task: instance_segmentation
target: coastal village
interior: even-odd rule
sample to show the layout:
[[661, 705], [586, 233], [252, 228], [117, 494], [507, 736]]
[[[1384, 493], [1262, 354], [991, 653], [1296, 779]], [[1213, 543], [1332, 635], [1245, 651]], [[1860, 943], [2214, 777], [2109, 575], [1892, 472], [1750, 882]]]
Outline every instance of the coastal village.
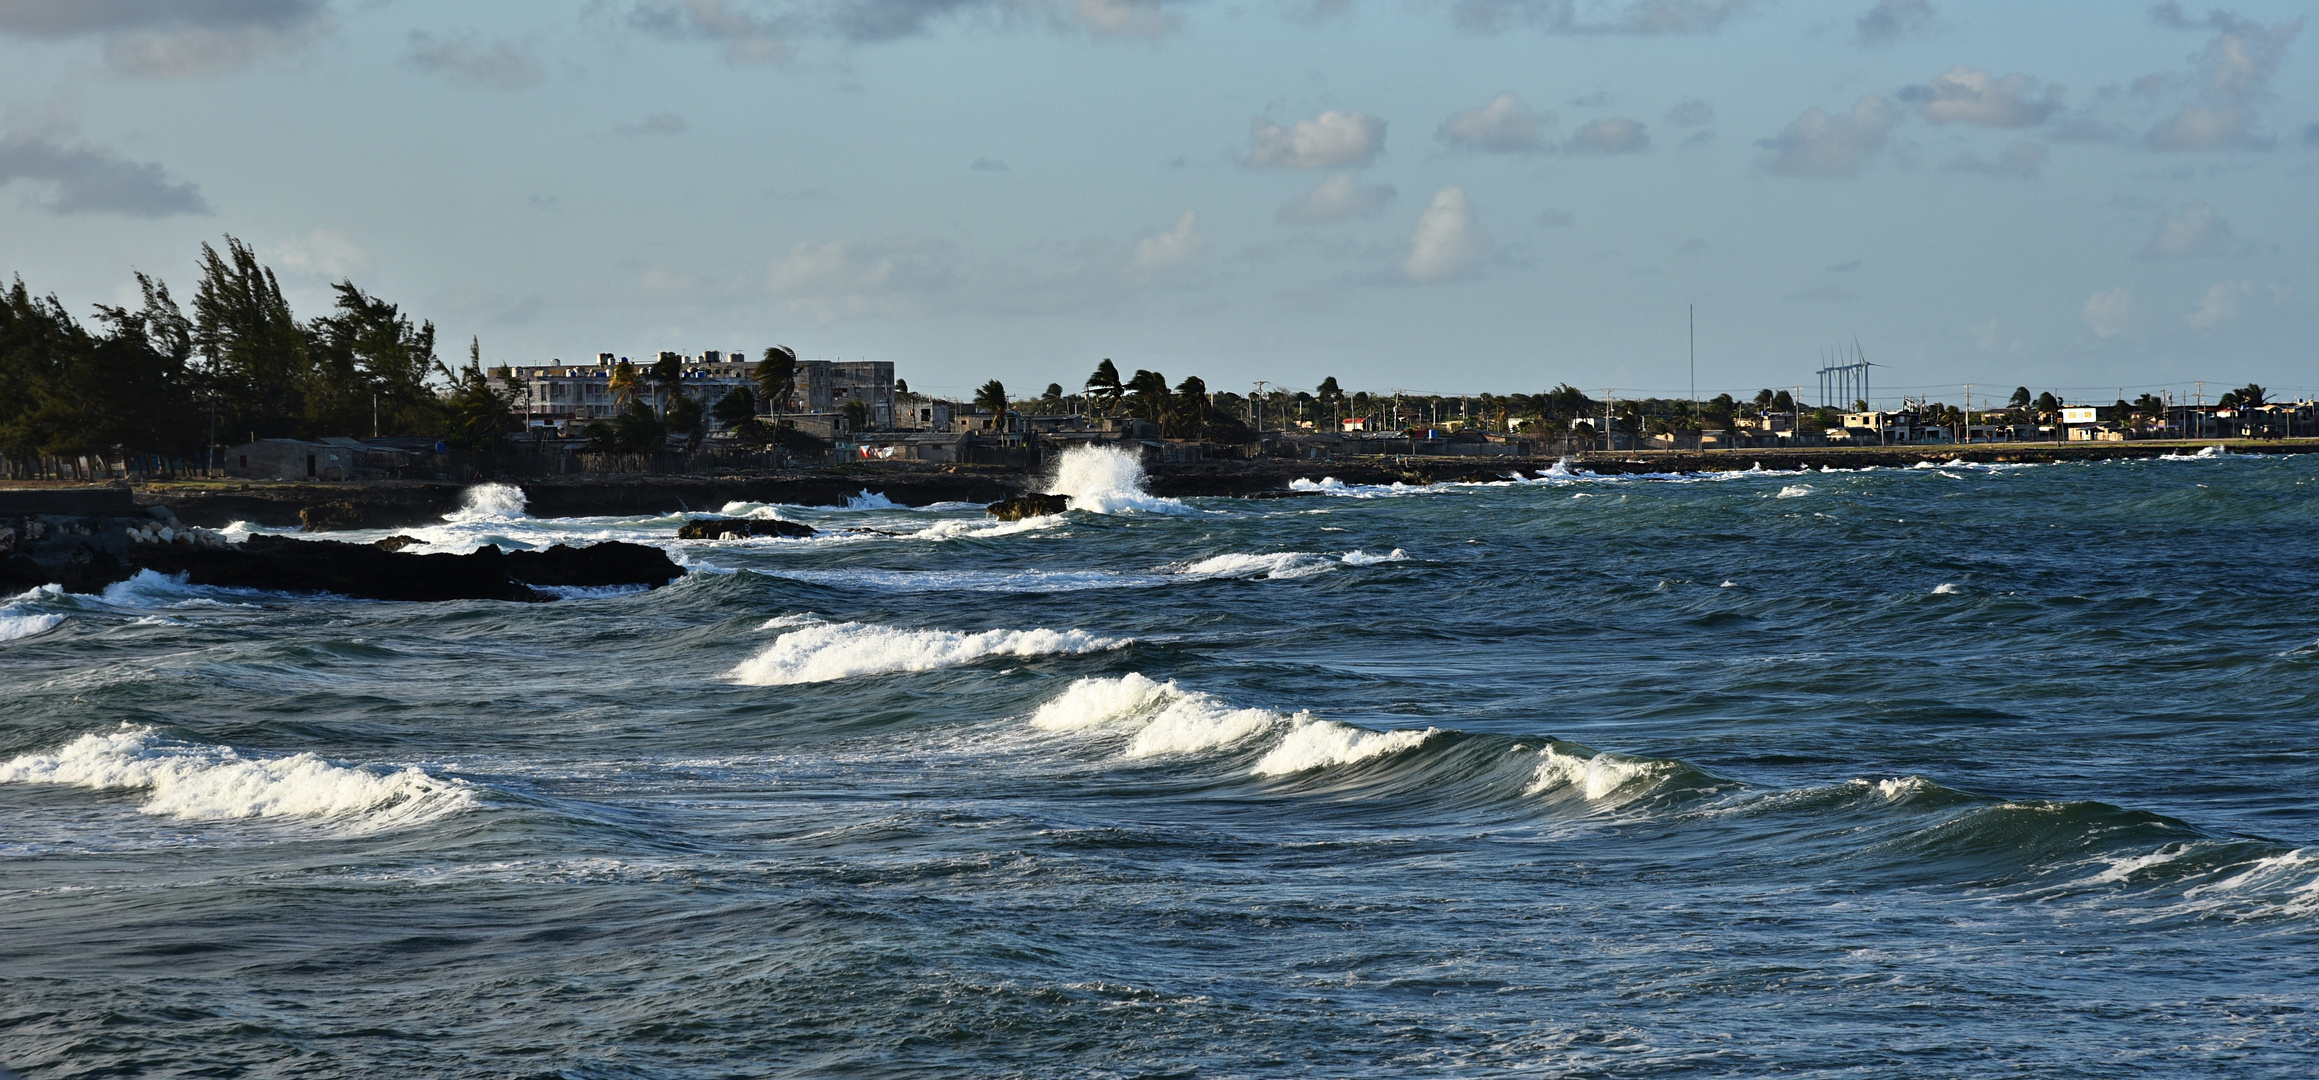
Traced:
[[[2319, 402], [2271, 400], [2254, 385], [2186, 403], [2152, 395], [2105, 405], [2073, 404], [2022, 389], [1969, 409], [1909, 396], [1894, 408], [1874, 408], [1864, 399], [1798, 407], [1798, 392], [1765, 390], [1746, 402], [1726, 395], [1691, 401], [1585, 393], [1567, 385], [1543, 395], [1435, 395], [1399, 392], [1343, 392], [1332, 379], [1311, 392], [1259, 387], [1246, 394], [1208, 390], [1197, 377], [1173, 388], [1150, 371], [1123, 380], [1108, 360], [1076, 391], [1051, 383], [1039, 397], [1017, 398], [992, 381], [971, 400], [912, 392], [890, 361], [795, 358], [775, 347], [771, 359], [750, 360], [745, 351], [657, 352], [647, 365], [606, 351], [589, 360], [487, 368], [487, 386], [507, 407], [495, 458], [553, 471], [681, 472], [762, 464], [818, 465], [857, 459], [1025, 467], [1074, 444], [1132, 444], [1154, 463], [1249, 458], [1568, 456], [1610, 452], [1839, 449], [2319, 437]], [[347, 436], [256, 439], [223, 449], [228, 477], [327, 480], [401, 476], [454, 450], [440, 438]]]

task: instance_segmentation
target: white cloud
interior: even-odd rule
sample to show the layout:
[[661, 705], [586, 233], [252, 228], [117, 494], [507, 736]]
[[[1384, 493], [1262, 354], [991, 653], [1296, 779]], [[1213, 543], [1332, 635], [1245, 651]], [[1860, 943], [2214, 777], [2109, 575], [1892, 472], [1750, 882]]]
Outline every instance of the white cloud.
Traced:
[[1934, 79], [1929, 86], [1910, 87], [1902, 93], [1903, 99], [1915, 103], [1919, 114], [1930, 124], [1958, 123], [1981, 127], [2016, 128], [2039, 125], [2061, 106], [2062, 88], [2049, 85], [2039, 92], [2036, 80], [2019, 72], [1993, 78], [1989, 72], [1959, 64]]
[[1940, 28], [1941, 22], [1937, 12], [1928, 0], [1879, 0], [1874, 6], [1857, 18], [1855, 25], [1855, 42], [1863, 46], [1887, 45], [1907, 38], [1927, 35]]
[[785, 63], [792, 55], [780, 27], [772, 20], [750, 12], [731, 0], [646, 0], [630, 10], [628, 20], [632, 26], [666, 38], [692, 38], [724, 44], [727, 64], [744, 66]]
[[2138, 258], [2149, 260], [2174, 260], [2234, 255], [2242, 252], [2243, 248], [2234, 231], [2209, 203], [2184, 204], [2175, 214], [2160, 221]]
[[1621, 117], [1610, 117], [1593, 121], [1580, 128], [1562, 147], [1567, 152], [1601, 154], [1638, 153], [1649, 147], [1649, 137], [1645, 125], [1635, 120]]
[[[195, 185], [172, 178], [160, 163], [129, 161], [108, 148], [83, 144], [69, 145], [52, 136], [15, 133], [0, 138], [0, 186], [18, 180], [49, 185], [53, 196], [40, 207], [53, 214], [108, 213], [150, 218], [182, 214], [207, 214], [211, 210]], [[57, 135], [70, 134], [71, 124], [55, 124]]]
[[101, 36], [108, 65], [124, 75], [162, 78], [207, 75], [245, 67], [268, 54], [301, 49], [333, 27], [324, 13], [327, 0], [6, 0], [0, 3], [0, 33], [39, 39], [59, 39], [83, 36]]
[[1485, 105], [1456, 112], [1442, 123], [1436, 133], [1437, 138], [1451, 146], [1493, 153], [1533, 153], [1547, 148], [1543, 132], [1555, 119], [1554, 113], [1533, 111], [1514, 93], [1505, 91]]
[[2093, 294], [2085, 303], [2081, 311], [2081, 318], [2097, 337], [2108, 339], [2122, 335], [2131, 328], [2134, 304], [2132, 294], [2125, 285]]
[[1325, 179], [1304, 195], [1283, 205], [1277, 215], [1279, 221], [1295, 224], [1314, 224], [1376, 215], [1398, 195], [1396, 189], [1389, 185], [1363, 185], [1350, 173], [1336, 173]]
[[1144, 236], [1137, 241], [1133, 265], [1139, 271], [1151, 272], [1172, 269], [1188, 264], [1198, 255], [1204, 245], [1204, 239], [1198, 229], [1198, 216], [1195, 211], [1187, 209], [1182, 213], [1174, 226], [1167, 231]]
[[800, 244], [768, 266], [765, 289], [779, 301], [783, 315], [818, 324], [859, 316], [902, 317], [916, 315], [956, 286], [959, 274], [954, 246], [942, 241], [904, 237], [879, 241], [833, 241], [817, 244]]
[[2216, 32], [2204, 50], [2193, 58], [2195, 98], [2152, 128], [2146, 141], [2154, 149], [2180, 152], [2225, 149], [2264, 149], [2274, 144], [2272, 139], [2253, 130], [2259, 107], [2275, 99], [2270, 82], [2286, 55], [2287, 47], [2303, 28], [2303, 19], [2267, 28], [2220, 10], [2211, 11], [2204, 20], [2191, 20], [2176, 3], [2166, 3], [2152, 11], [2160, 24], [2179, 29], [2210, 29]]
[[1679, 127], [1703, 127], [1714, 122], [1714, 110], [1708, 102], [1698, 99], [1688, 99], [1678, 104], [1667, 113], [1666, 120], [1671, 125]]
[[1410, 247], [1401, 268], [1410, 280], [1430, 283], [1470, 274], [1491, 251], [1494, 243], [1482, 228], [1466, 194], [1456, 186], [1440, 189], [1420, 217], [1410, 240]]
[[2197, 309], [2185, 317], [2187, 324], [2198, 329], [2213, 329], [2236, 319], [2243, 312], [2242, 301], [2255, 293], [2254, 281], [2222, 281], [2213, 285], [2203, 297]]
[[2039, 176], [2049, 157], [2049, 150], [2045, 143], [2023, 140], [2010, 144], [1993, 160], [1974, 154], [1963, 155], [1948, 162], [1943, 168], [1948, 171], [1969, 172], [2004, 178], [2030, 179]]
[[529, 47], [505, 42], [496, 42], [484, 47], [469, 39], [439, 40], [422, 31], [412, 31], [406, 61], [420, 70], [444, 74], [461, 84], [502, 89], [522, 89], [537, 85], [544, 79], [544, 69]]
[[274, 246], [267, 252], [269, 260], [291, 271], [329, 279], [345, 279], [368, 267], [370, 261], [366, 252], [350, 238], [333, 230], [318, 228]]
[[1761, 164], [1777, 174], [1809, 178], [1854, 177], [1884, 145], [1896, 118], [1887, 101], [1875, 94], [1861, 96], [1847, 115], [1831, 115], [1813, 106], [1775, 138], [1759, 141], [1758, 145], [1771, 153]]
[[1520, 26], [1534, 27], [1549, 34], [1591, 35], [1604, 34], [1673, 35], [1714, 33], [1727, 20], [1755, 6], [1755, 0], [1459, 0], [1455, 8], [1457, 21], [1468, 29], [1493, 33]]
[[1364, 114], [1331, 110], [1284, 128], [1263, 117], [1252, 122], [1250, 151], [1245, 162], [1251, 166], [1312, 169], [1370, 165], [1382, 150], [1387, 122]]

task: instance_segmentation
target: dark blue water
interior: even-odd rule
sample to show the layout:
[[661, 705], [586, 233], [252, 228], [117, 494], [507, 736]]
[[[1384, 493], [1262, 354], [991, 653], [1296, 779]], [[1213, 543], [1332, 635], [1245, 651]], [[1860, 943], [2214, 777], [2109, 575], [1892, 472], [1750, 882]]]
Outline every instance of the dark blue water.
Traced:
[[[1067, 480], [1087, 511], [999, 526], [969, 508], [743, 509], [866, 532], [820, 539], [672, 545], [695, 572], [670, 589], [532, 604], [378, 604], [133, 581], [96, 598], [41, 591], [0, 609], [0, 1061], [27, 1076], [1762, 1076], [2308, 1076], [2319, 1070], [2319, 613], [2319, 456], [1650, 479], [1567, 478], [1418, 490], [1337, 488], [1279, 501], [1151, 500], [1100, 461]], [[673, 519], [532, 521], [491, 492], [426, 537], [442, 547], [673, 533]]]

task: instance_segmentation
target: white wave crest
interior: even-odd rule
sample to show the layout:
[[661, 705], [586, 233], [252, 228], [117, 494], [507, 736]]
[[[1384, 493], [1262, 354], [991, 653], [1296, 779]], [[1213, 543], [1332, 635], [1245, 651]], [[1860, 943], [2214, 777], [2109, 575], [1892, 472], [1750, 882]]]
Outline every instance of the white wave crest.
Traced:
[[1957, 595], [1962, 591], [1955, 583], [1942, 583], [1932, 590], [1932, 595]]
[[54, 613], [23, 614], [0, 608], [0, 642], [14, 641], [38, 635], [53, 629], [65, 621], [65, 615]]
[[467, 489], [464, 494], [462, 507], [444, 516], [444, 520], [452, 522], [503, 521], [524, 518], [528, 500], [522, 488], [511, 484], [485, 483]]
[[1525, 795], [1533, 796], [1564, 789], [1574, 790], [1591, 802], [1623, 803], [1646, 794], [1650, 787], [1673, 768], [1672, 763], [1612, 753], [1583, 753], [1559, 746], [1549, 746], [1540, 751], [1540, 762]]
[[1418, 746], [1435, 733], [1434, 729], [1416, 730], [1374, 731], [1332, 721], [1318, 720], [1299, 724], [1276, 746], [1257, 762], [1252, 771], [1257, 775], [1280, 775], [1352, 763]]
[[1197, 561], [1184, 566], [1180, 572], [1186, 576], [1196, 578], [1244, 578], [1285, 580], [1324, 572], [1330, 569], [1329, 562], [1321, 556], [1305, 552], [1282, 552], [1266, 554], [1229, 553]]
[[1395, 548], [1384, 554], [1371, 554], [1358, 549], [1346, 552], [1340, 558], [1344, 564], [1356, 566], [1367, 566], [1393, 562], [1405, 561], [1408, 557], [1403, 549]]
[[1147, 492], [1145, 471], [1136, 453], [1114, 447], [1080, 446], [1068, 449], [1058, 458], [1048, 490], [1068, 497], [1070, 509], [1108, 515], [1133, 512], [1175, 514], [1196, 513], [1194, 509], [1176, 499], [1153, 496]]
[[150, 728], [125, 725], [115, 732], [84, 734], [52, 753], [23, 755], [0, 765], [0, 783], [33, 783], [77, 786], [95, 790], [143, 790], [149, 792], [141, 812], [190, 820], [287, 817], [350, 819], [370, 829], [414, 825], [476, 805], [466, 784], [438, 779], [412, 767], [384, 774], [361, 768], [333, 765], [308, 752], [281, 758], [246, 758], [230, 747], [198, 744], [161, 737]]
[[898, 510], [904, 508], [893, 502], [882, 493], [872, 492], [865, 488], [856, 495], [849, 498], [845, 509], [858, 511], [863, 510]]
[[1788, 485], [1783, 487], [1773, 497], [1783, 499], [1804, 497], [1813, 494], [1814, 489], [1807, 485]]
[[1285, 714], [1258, 708], [1238, 708], [1212, 694], [1180, 687], [1175, 681], [1158, 682], [1136, 672], [1122, 676], [1082, 678], [1033, 713], [1031, 725], [1050, 731], [1078, 731], [1131, 724], [1137, 726], [1122, 752], [1130, 758], [1193, 753], [1233, 745], [1271, 731], [1286, 729], [1287, 734], [1251, 770], [1254, 775], [1277, 775], [1355, 762], [1419, 744], [1434, 731], [1378, 732], [1315, 718], [1304, 712]]
[[2210, 460], [2230, 456], [2228, 449], [2221, 445], [2209, 445], [2192, 454], [2169, 453], [2161, 456], [2157, 460], [2182, 461]]
[[1126, 645], [1128, 640], [1101, 637], [1078, 630], [999, 630], [971, 633], [934, 629], [908, 629], [852, 623], [809, 625], [786, 634], [731, 670], [733, 680], [744, 685], [785, 685], [822, 682], [862, 675], [923, 671], [960, 666], [991, 657], [1023, 657], [1094, 652]]

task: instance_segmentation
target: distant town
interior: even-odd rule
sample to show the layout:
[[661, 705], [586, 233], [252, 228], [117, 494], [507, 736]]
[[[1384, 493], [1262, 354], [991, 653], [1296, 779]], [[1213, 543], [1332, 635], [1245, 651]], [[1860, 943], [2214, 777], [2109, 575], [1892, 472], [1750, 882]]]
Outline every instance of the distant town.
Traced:
[[222, 252], [205, 244], [189, 313], [160, 280], [138, 273], [139, 307], [98, 306], [87, 323], [18, 280], [0, 298], [0, 475], [19, 480], [194, 475], [317, 480], [549, 471], [684, 471], [811, 464], [857, 459], [1025, 465], [1064, 445], [1131, 441], [1162, 462], [1244, 457], [1563, 455], [1588, 452], [2319, 437], [2319, 404], [2276, 400], [2256, 384], [2182, 400], [2150, 394], [2104, 403], [2070, 401], [2026, 387], [1954, 404], [1908, 396], [1895, 409], [1872, 406], [1865, 360], [1820, 368], [1813, 402], [1793, 388], [1699, 398], [1629, 397], [1562, 384], [1538, 393], [1447, 395], [1345, 389], [1332, 377], [1307, 390], [1254, 383], [1247, 394], [1096, 359], [1084, 376], [1026, 395], [991, 379], [966, 399], [914, 393], [890, 361], [803, 358], [781, 346], [487, 365], [475, 340], [458, 368], [437, 356], [434, 327], [343, 281], [330, 312], [301, 321], [249, 247], [229, 237]]

